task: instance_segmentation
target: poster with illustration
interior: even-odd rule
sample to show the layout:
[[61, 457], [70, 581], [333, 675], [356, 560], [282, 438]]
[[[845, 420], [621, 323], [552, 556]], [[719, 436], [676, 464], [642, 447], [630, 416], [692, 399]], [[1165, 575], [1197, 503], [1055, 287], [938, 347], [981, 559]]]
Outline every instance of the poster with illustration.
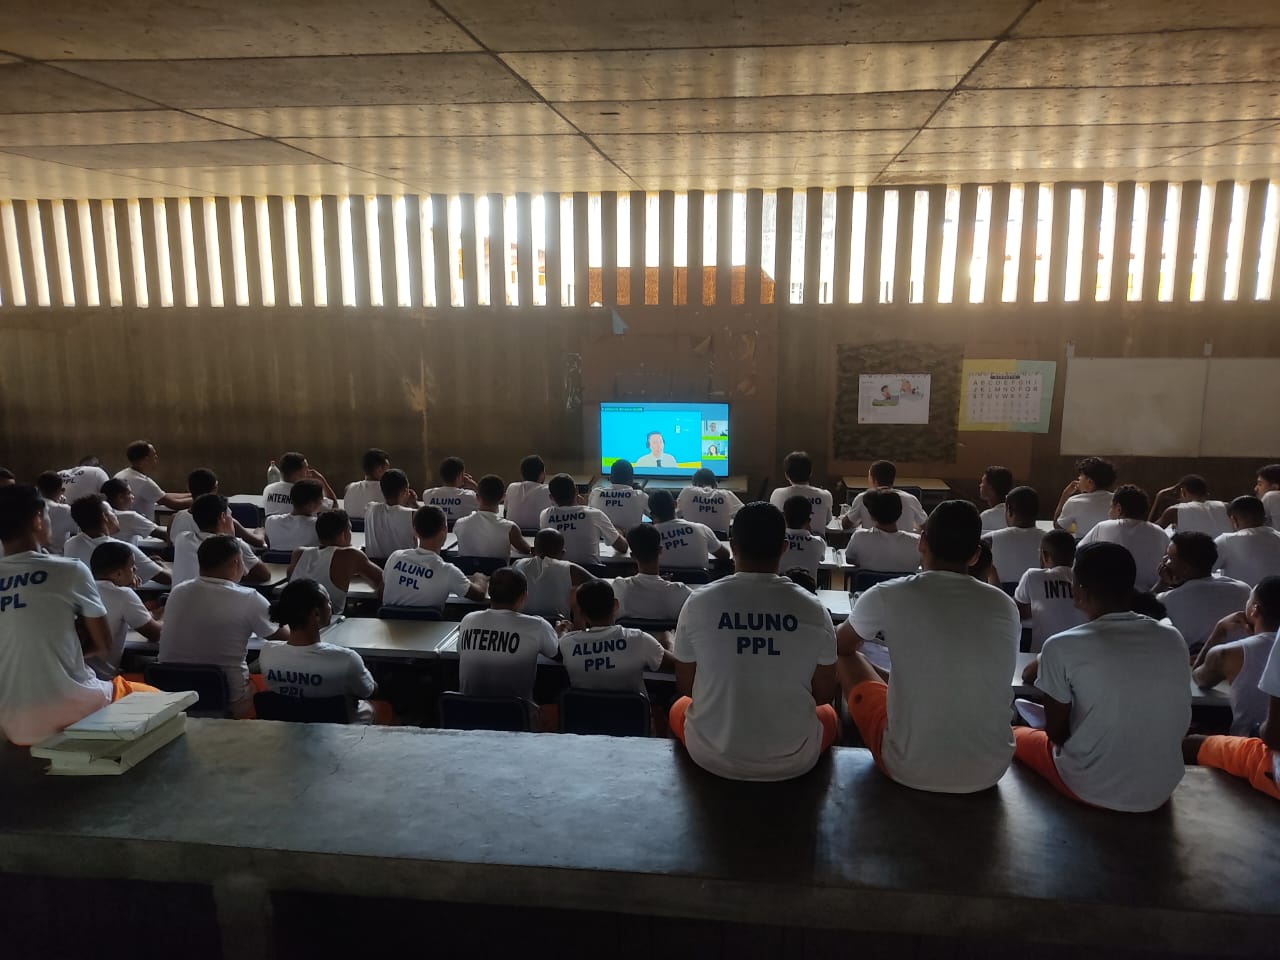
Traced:
[[929, 407], [931, 376], [927, 374], [913, 373], [883, 373], [879, 374], [860, 374], [859, 381], [858, 423], [867, 424], [913, 424], [921, 425], [929, 423]]

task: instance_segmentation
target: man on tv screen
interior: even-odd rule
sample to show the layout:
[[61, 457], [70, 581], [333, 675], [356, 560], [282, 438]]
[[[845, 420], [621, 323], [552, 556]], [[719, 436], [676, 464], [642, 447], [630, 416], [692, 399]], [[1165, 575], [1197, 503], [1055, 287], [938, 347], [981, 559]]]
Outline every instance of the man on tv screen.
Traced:
[[664, 452], [665, 443], [662, 434], [658, 431], [650, 431], [646, 436], [649, 452], [635, 460], [634, 467], [663, 468], [675, 468], [679, 465], [673, 456]]

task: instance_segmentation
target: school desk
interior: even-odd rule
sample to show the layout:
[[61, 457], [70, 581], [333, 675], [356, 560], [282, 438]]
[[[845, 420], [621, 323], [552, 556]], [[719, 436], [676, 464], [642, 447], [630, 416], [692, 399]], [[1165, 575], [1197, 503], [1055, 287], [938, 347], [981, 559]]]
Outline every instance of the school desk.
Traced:
[[323, 630], [321, 636], [324, 641], [352, 649], [366, 657], [406, 657], [417, 660], [435, 658], [441, 648], [457, 634], [458, 624], [453, 621], [382, 620], [374, 618], [344, 618]]

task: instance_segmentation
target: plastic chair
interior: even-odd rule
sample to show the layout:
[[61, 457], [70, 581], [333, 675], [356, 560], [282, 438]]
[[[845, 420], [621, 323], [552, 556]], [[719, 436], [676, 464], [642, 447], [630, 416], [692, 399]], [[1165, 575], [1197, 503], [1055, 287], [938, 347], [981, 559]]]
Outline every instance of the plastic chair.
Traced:
[[280, 564], [288, 564], [292, 558], [292, 551], [286, 550], [279, 550], [265, 549], [262, 555], [262, 562]]
[[255, 529], [263, 526], [263, 511], [253, 503], [231, 502], [229, 506], [232, 517], [244, 527], [251, 529]]
[[337, 696], [313, 698], [285, 696], [277, 693], [267, 691], [254, 694], [255, 713], [258, 719], [302, 723], [336, 723], [345, 724], [350, 722], [350, 706], [347, 696]]
[[531, 730], [530, 704], [518, 697], [474, 697], [451, 691], [442, 694], [439, 701], [440, 724], [442, 728], [456, 730], [486, 730], [516, 732], [527, 732]]
[[226, 675], [222, 667], [206, 664], [179, 664], [151, 663], [145, 670], [144, 679], [147, 684], [168, 692], [195, 691], [199, 697], [197, 704], [187, 711], [190, 715], [222, 718], [230, 716], [230, 698]]
[[404, 620], [439, 621], [443, 619], [443, 609], [438, 607], [422, 607], [381, 605], [378, 610], [377, 617], [386, 620]]
[[501, 558], [470, 556], [459, 555], [450, 559], [452, 563], [469, 576], [479, 573], [490, 577], [493, 572], [511, 563], [510, 558]]
[[910, 576], [912, 574], [864, 570], [857, 573], [854, 578], [854, 593], [860, 593], [879, 583]]
[[622, 691], [589, 691], [570, 688], [562, 693], [559, 701], [561, 733], [590, 735], [646, 737], [651, 734], [651, 712], [648, 698], [638, 693]]

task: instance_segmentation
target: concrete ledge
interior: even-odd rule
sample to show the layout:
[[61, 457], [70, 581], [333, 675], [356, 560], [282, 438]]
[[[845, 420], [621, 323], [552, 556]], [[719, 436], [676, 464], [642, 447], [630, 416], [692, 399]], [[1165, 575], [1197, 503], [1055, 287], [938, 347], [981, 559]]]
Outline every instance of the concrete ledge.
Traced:
[[1167, 808], [1145, 817], [1110, 814], [1072, 804], [1017, 767], [992, 791], [967, 798], [910, 792], [880, 776], [865, 750], [838, 749], [807, 777], [785, 784], [736, 784], [697, 769], [678, 745], [663, 741], [197, 720], [185, 736], [122, 778], [50, 778], [24, 751], [0, 750], [0, 872], [208, 883], [223, 911], [222, 930], [251, 931], [255, 904], [275, 890], [592, 910], [746, 923], [1154, 949], [1165, 952], [1266, 955], [1280, 934], [1280, 865], [1270, 853], [1280, 840], [1276, 803], [1214, 770], [1192, 769]]

